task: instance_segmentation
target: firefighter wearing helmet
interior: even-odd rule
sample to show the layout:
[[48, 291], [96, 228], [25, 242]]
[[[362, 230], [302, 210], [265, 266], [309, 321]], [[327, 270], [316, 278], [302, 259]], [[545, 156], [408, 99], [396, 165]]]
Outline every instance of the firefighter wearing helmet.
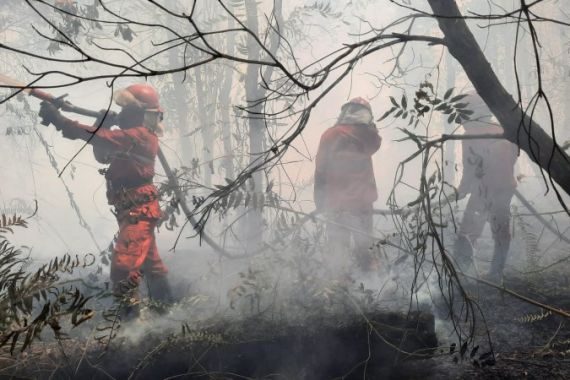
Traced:
[[329, 257], [325, 258], [329, 271], [335, 276], [348, 274], [350, 266], [346, 253], [352, 246], [353, 256], [357, 264], [364, 272], [375, 268], [377, 262], [372, 253], [370, 235], [372, 231], [372, 217], [373, 203], [378, 197], [371, 156], [380, 148], [381, 140], [374, 123], [371, 106], [365, 99], [357, 97], [342, 106], [341, 112], [335, 125], [325, 131], [321, 137], [316, 160], [314, 191], [314, 200], [318, 211], [326, 215], [329, 221], [326, 232]]
[[150, 297], [162, 301], [171, 301], [170, 289], [166, 276], [168, 272], [159, 255], [154, 230], [161, 216], [157, 189], [153, 183], [155, 162], [159, 147], [159, 137], [162, 133], [162, 112], [157, 91], [151, 86], [146, 84], [135, 84], [114, 93], [115, 102], [122, 107], [116, 119], [117, 128], [111, 129], [111, 124], [101, 127], [85, 125], [65, 117], [51, 103], [43, 102], [40, 111], [40, 116], [53, 124], [67, 138], [88, 141], [93, 147], [95, 157], [98, 161], [110, 165], [102, 171], [106, 178], [108, 203], [114, 207], [119, 229], [111, 260], [111, 280], [117, 295], [130, 301], [123, 311], [123, 316], [130, 319], [138, 316], [138, 295], [137, 286], [143, 276], [147, 279]]

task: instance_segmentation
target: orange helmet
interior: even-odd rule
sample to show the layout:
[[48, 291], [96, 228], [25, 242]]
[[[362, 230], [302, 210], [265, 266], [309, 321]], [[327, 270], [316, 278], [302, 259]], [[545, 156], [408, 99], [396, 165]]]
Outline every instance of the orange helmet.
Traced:
[[350, 104], [354, 104], [359, 105], [367, 109], [372, 112], [371, 106], [369, 102], [365, 99], [361, 97], [357, 97], [352, 99], [351, 100], [343, 105], [343, 107], [344, 107]]
[[115, 94], [115, 102], [120, 106], [135, 105], [147, 111], [154, 112], [163, 112], [159, 102], [159, 94], [153, 86], [146, 84], [133, 84], [124, 89], [118, 90]]

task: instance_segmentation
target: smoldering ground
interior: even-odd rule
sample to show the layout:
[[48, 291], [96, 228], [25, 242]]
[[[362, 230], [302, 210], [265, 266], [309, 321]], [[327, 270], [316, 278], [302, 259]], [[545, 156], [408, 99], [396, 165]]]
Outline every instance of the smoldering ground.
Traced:
[[[143, 311], [139, 322], [121, 324], [110, 342], [98, 339], [111, 332], [102, 329], [110, 322], [101, 318], [105, 309], [111, 309], [112, 299], [108, 297], [92, 303], [98, 315], [92, 320], [76, 328], [59, 344], [52, 344], [48, 335], [34, 349], [43, 351], [18, 356], [20, 372], [70, 377], [70, 371], [77, 376], [101, 376], [105, 372], [115, 377], [164, 378], [171, 376], [201, 377], [268, 376], [287, 378], [333, 378], [338, 376], [399, 377], [437, 377], [451, 373], [469, 373], [474, 367], [471, 360], [488, 359], [487, 328], [492, 331], [497, 353], [553, 337], [552, 324], [563, 323], [554, 316], [544, 316], [531, 306], [508, 299], [482, 285], [472, 287], [472, 294], [483, 307], [488, 325], [479, 325], [474, 342], [459, 365], [453, 362], [460, 354], [460, 348], [448, 315], [449, 311], [438, 297], [437, 279], [428, 275], [434, 268], [426, 266], [421, 285], [415, 295], [410, 292], [415, 275], [412, 264], [413, 257], [402, 256], [399, 248], [380, 245], [374, 248], [381, 262], [381, 268], [372, 273], [361, 273], [347, 254], [351, 278], [328, 276], [325, 267], [329, 252], [323, 249], [322, 222], [312, 220], [276, 251], [262, 252], [250, 257], [231, 260], [220, 257], [206, 246], [181, 249], [165, 254], [177, 300], [166, 315], [156, 314], [151, 301], [143, 298]], [[94, 295], [93, 287], [105, 288], [105, 272], [96, 277], [88, 267], [84, 273], [78, 272], [72, 275], [92, 279], [90, 286], [82, 289], [86, 295]], [[477, 264], [485, 270], [492, 240], [488, 235], [480, 243]], [[29, 360], [58, 360], [65, 358], [65, 364], [50, 368], [47, 364], [30, 372]], [[411, 336], [404, 340], [401, 335], [392, 333], [402, 327]], [[562, 328], [554, 340], [563, 342], [566, 333]], [[440, 359], [413, 358], [411, 352]], [[517, 320], [510, 319], [508, 310], [516, 310]], [[508, 273], [521, 265], [514, 259]], [[383, 217], [376, 221], [379, 230], [385, 222]], [[422, 319], [414, 312], [418, 309], [425, 314]], [[517, 248], [525, 243], [517, 241]]]

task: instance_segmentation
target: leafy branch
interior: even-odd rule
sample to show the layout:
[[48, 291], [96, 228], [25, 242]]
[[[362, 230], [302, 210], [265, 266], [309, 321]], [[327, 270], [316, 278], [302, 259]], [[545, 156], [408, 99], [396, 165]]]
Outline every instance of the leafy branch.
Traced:
[[396, 119], [408, 120], [408, 126], [412, 125], [416, 128], [421, 118], [427, 113], [431, 111], [436, 111], [447, 116], [447, 122], [450, 123], [460, 124], [465, 121], [469, 120], [474, 111], [467, 109], [469, 103], [465, 102], [461, 102], [468, 94], [461, 94], [453, 96], [454, 88], [449, 88], [441, 99], [435, 93], [433, 85], [427, 81], [421, 83], [412, 100], [413, 104], [412, 106], [404, 92], [399, 103], [393, 96], [390, 96], [392, 107], [381, 116], [377, 121], [382, 121], [391, 115]]

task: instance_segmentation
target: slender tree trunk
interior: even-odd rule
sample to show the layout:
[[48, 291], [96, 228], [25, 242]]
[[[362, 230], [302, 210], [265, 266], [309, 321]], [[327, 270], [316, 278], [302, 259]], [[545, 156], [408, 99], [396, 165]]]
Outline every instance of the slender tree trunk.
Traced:
[[[267, 92], [260, 86], [259, 69], [257, 65], [247, 65], [245, 88], [246, 86], [246, 100], [248, 103], [248, 108], [251, 113], [249, 120], [250, 163], [254, 165], [259, 164], [260, 154], [264, 149], [265, 131], [265, 121], [261, 114], [263, 110], [261, 101]], [[248, 223], [250, 230], [249, 238], [251, 243], [258, 244], [262, 241], [259, 232], [262, 228], [262, 218], [259, 209], [255, 210], [250, 210]], [[256, 0], [245, 0], [246, 17], [247, 26], [255, 35], [259, 35], [258, 9]], [[247, 41], [248, 58], [254, 60], [259, 60], [261, 56], [261, 50], [257, 43], [253, 38], [249, 37]], [[255, 187], [255, 192], [264, 192], [263, 173], [260, 171], [253, 174], [252, 180]], [[279, 47], [280, 37], [273, 30], [269, 30], [270, 35], [269, 48], [273, 55]], [[282, 4], [282, 0], [275, 0], [273, 14], [276, 20], [274, 27], [278, 27], [281, 22]], [[270, 82], [273, 71], [273, 67], [267, 67], [262, 74], [266, 82]]]
[[182, 82], [182, 78], [177, 74], [173, 74], [174, 91], [176, 95], [176, 101], [174, 105], [176, 108], [176, 113], [178, 117], [175, 127], [178, 131], [180, 138], [179, 137], [182, 162], [189, 167], [192, 157], [192, 148], [188, 138], [184, 136], [188, 134], [190, 130], [189, 121], [189, 107], [187, 99], [188, 91], [186, 84]]
[[445, 16], [436, 18], [444, 35], [449, 51], [462, 66], [468, 77], [479, 94], [504, 128], [506, 139], [516, 144], [529, 155], [531, 159], [547, 171], [552, 178], [566, 193], [570, 195], [570, 158], [555, 145], [553, 139], [541, 128], [539, 124], [529, 118], [518, 105], [510, 94], [503, 87], [480, 48], [462, 16], [454, 0], [427, 0], [435, 15]]
[[[258, 163], [259, 155], [263, 150], [264, 130], [264, 121], [261, 117], [262, 105], [260, 102], [262, 92], [259, 87], [259, 65], [248, 64], [246, 72], [245, 85], [246, 98], [249, 114], [248, 124], [249, 154], [250, 156], [249, 161], [250, 165], [254, 165]], [[247, 216], [244, 220], [246, 224], [245, 229], [245, 235], [246, 243], [254, 247], [258, 246], [262, 240], [262, 235], [258, 232], [262, 230], [262, 218], [259, 210], [252, 208], [248, 212]], [[258, 19], [257, 4], [255, 0], [245, 0], [246, 18], [247, 26], [255, 35], [259, 35], [259, 26]], [[256, 42], [252, 37], [248, 37], [247, 42], [248, 58], [252, 60], [259, 60], [260, 56], [260, 48]], [[254, 191], [257, 192], [262, 188], [262, 172], [257, 172], [253, 174], [251, 181], [254, 187]]]
[[206, 84], [203, 79], [202, 72], [202, 65], [194, 69], [195, 77], [198, 119], [200, 124], [202, 139], [202, 160], [204, 164], [202, 167], [202, 173], [205, 186], [210, 187], [212, 183], [213, 163], [213, 131], [215, 124], [208, 119], [207, 107], [209, 107], [207, 96], [205, 89]]
[[[249, 120], [250, 163], [254, 164], [260, 153], [263, 149], [264, 125], [264, 120], [261, 118], [262, 106], [259, 100], [263, 94], [259, 87], [259, 66], [250, 64], [247, 67], [245, 83], [246, 99], [251, 114]], [[255, 35], [259, 35], [259, 26], [258, 19], [257, 4], [255, 0], [245, 0], [247, 22], [247, 26]], [[260, 56], [260, 48], [254, 39], [249, 37], [247, 41], [248, 58], [252, 60], [259, 60]], [[260, 189], [262, 185], [262, 177], [260, 172], [254, 174], [253, 181], [256, 189]]]
[[[234, 69], [230, 62], [227, 62], [227, 66], [223, 69], [223, 83], [221, 89], [220, 104], [221, 102], [220, 108], [222, 124], [222, 139], [224, 155], [223, 164], [226, 178], [234, 178], [234, 165], [232, 145], [232, 137], [230, 117], [231, 108], [230, 103], [230, 93], [232, 88]], [[234, 54], [235, 42], [233, 34], [229, 34], [227, 37], [227, 54]], [[229, 18], [228, 25], [228, 29], [234, 28], [235, 24], [233, 19]]]
[[[189, 122], [188, 85], [188, 77], [183, 83], [184, 77], [184, 73], [172, 73], [173, 88], [176, 99], [174, 103], [175, 111], [178, 118], [173, 126], [178, 131], [181, 157], [183, 164], [189, 167], [193, 156], [192, 149], [189, 138], [183, 136], [187, 135], [192, 128]], [[181, 59], [178, 49], [170, 49], [168, 53], [168, 60], [171, 67], [175, 67], [180, 64]], [[177, 4], [176, 0], [171, 0], [168, 4], [171, 7], [175, 7]], [[170, 123], [172, 119], [166, 120]], [[166, 110], [167, 114], [168, 118], [168, 110]]]

